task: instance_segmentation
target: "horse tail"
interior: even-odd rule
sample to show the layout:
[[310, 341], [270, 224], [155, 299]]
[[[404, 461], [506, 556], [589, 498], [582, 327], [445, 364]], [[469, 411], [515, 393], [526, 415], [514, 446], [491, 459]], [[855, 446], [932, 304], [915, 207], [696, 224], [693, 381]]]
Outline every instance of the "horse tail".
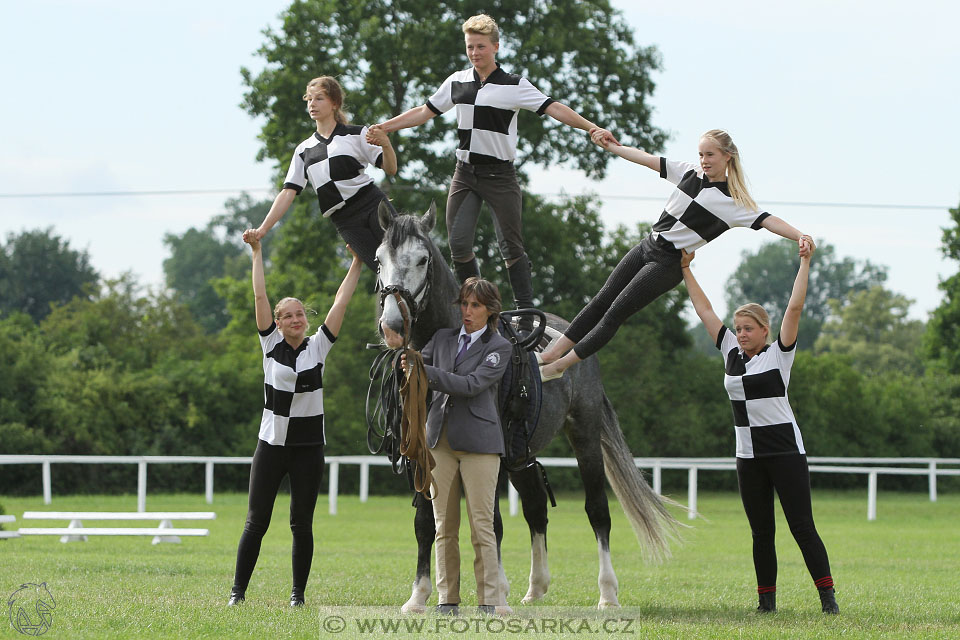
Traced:
[[643, 547], [645, 557], [652, 561], [662, 561], [670, 556], [669, 541], [676, 538], [680, 527], [684, 526], [672, 516], [666, 508], [667, 503], [676, 505], [674, 501], [656, 494], [648, 484], [637, 467], [623, 435], [617, 416], [608, 398], [604, 393], [601, 421], [601, 446], [606, 476], [623, 510]]

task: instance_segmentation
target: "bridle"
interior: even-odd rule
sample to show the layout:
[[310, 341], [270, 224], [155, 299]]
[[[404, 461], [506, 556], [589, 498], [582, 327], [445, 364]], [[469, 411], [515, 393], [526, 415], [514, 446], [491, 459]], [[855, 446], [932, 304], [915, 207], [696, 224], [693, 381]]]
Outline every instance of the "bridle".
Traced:
[[387, 296], [393, 296], [396, 301], [404, 320], [404, 328], [403, 335], [405, 348], [409, 343], [411, 338], [412, 329], [420, 315], [427, 306], [432, 283], [434, 262], [432, 254], [428, 252], [427, 259], [427, 270], [424, 278], [416, 290], [412, 292], [398, 284], [383, 285], [380, 273], [380, 265], [378, 260], [377, 286], [380, 291], [380, 305], [382, 309]]

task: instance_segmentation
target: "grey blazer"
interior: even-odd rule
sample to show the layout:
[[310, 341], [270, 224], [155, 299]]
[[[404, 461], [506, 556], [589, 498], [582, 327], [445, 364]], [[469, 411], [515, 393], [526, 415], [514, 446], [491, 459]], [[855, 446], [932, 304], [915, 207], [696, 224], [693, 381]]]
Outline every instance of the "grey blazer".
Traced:
[[459, 329], [439, 329], [422, 350], [429, 387], [433, 391], [432, 400], [426, 423], [427, 444], [432, 448], [436, 446], [443, 426], [447, 426], [447, 437], [452, 450], [504, 455], [502, 430], [497, 407], [498, 385], [509, 362], [512, 347], [508, 341], [488, 327], [477, 343], [472, 344], [459, 364], [454, 366], [456, 355], [459, 349]]

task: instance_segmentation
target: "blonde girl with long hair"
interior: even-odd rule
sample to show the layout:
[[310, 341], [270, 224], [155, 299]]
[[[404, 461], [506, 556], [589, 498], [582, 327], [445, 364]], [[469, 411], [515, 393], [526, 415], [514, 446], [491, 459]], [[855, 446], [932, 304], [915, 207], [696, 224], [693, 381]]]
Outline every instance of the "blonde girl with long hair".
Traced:
[[661, 295], [672, 289], [683, 280], [680, 265], [681, 250], [693, 252], [732, 227], [764, 228], [778, 235], [797, 242], [801, 253], [813, 247], [812, 239], [781, 219], [760, 210], [748, 192], [739, 151], [728, 133], [717, 128], [702, 134], [698, 144], [699, 163], [672, 161], [632, 147], [621, 145], [607, 132], [599, 130], [592, 134], [593, 142], [623, 158], [654, 170], [676, 186], [652, 232], [625, 255], [597, 294], [576, 317], [561, 337], [539, 356], [543, 381], [559, 378], [568, 367], [594, 354], [610, 340], [624, 321]]

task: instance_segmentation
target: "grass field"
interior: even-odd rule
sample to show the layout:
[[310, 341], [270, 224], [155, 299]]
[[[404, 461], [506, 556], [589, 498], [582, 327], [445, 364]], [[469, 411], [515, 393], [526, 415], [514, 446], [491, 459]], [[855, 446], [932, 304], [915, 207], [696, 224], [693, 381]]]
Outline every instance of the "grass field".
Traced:
[[[594, 610], [598, 598], [596, 546], [578, 495], [561, 495], [558, 507], [550, 511], [549, 542], [552, 584], [543, 603], [521, 608], [529, 567], [528, 533], [522, 517], [505, 518], [504, 560], [512, 591], [508, 600], [522, 620], [490, 626], [464, 618], [459, 627], [432, 615], [417, 617], [426, 625], [420, 635], [458, 638], [533, 635], [540, 637], [737, 638], [960, 638], [960, 496], [944, 495], [931, 504], [925, 494], [880, 494], [877, 521], [867, 523], [865, 492], [835, 493], [816, 492], [814, 498], [815, 517], [830, 556], [841, 616], [822, 616], [816, 592], [782, 517], [778, 524], [778, 614], [757, 616], [749, 531], [736, 494], [700, 494], [699, 507], [708, 520], [697, 520], [666, 563], [653, 567], [640, 561], [639, 547], [617, 504], [610, 502], [614, 525], [611, 548], [623, 610], [601, 613]], [[408, 598], [416, 562], [411, 509], [407, 498], [373, 497], [364, 505], [354, 496], [341, 496], [338, 516], [328, 516], [322, 495], [315, 524], [316, 553], [304, 610], [292, 610], [286, 605], [290, 584], [290, 532], [287, 523], [288, 497], [281, 496], [243, 607], [225, 608], [231, 583], [237, 543], [245, 515], [246, 495], [218, 494], [211, 508], [199, 495], [149, 495], [148, 510], [216, 510], [217, 521], [178, 525], [211, 529], [208, 538], [185, 538], [182, 544], [151, 545], [149, 538], [92, 538], [86, 543], [61, 544], [57, 537], [28, 537], [0, 542], [0, 594], [7, 619], [6, 597], [24, 583], [46, 583], [57, 603], [47, 638], [277, 638], [362, 637], [356, 618], [390, 618], [403, 624], [398, 607]], [[66, 526], [66, 522], [20, 521], [25, 510], [136, 510], [136, 496], [56, 496], [52, 505], [44, 506], [41, 498], [0, 498], [7, 513], [18, 515], [18, 526]], [[462, 534], [464, 605], [476, 604], [466, 518]], [[6, 620], [0, 620], [0, 639], [23, 637]], [[346, 630], [325, 626], [332, 614], [345, 619]], [[411, 635], [403, 628], [378, 632], [381, 637]], [[553, 618], [569, 621], [558, 627], [543, 624]], [[616, 621], [602, 627], [606, 615]]]

